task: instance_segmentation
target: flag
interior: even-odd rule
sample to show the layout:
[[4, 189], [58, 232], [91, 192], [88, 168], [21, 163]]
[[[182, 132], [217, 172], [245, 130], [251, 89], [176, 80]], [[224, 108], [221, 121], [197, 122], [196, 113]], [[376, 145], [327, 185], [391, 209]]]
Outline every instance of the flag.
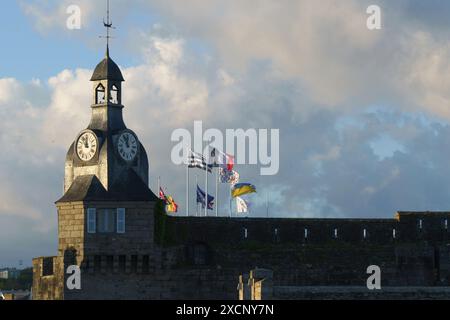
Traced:
[[174, 212], [174, 213], [178, 212], [178, 205], [171, 196], [167, 196], [164, 192], [162, 188], [160, 186], [159, 194], [159, 198], [164, 201], [166, 206], [166, 210], [169, 212]]
[[234, 156], [229, 155], [220, 151], [219, 149], [213, 148], [210, 155], [210, 159], [213, 159], [213, 163], [212, 166], [216, 167], [220, 167], [229, 171], [232, 171], [234, 166]]
[[231, 191], [231, 194], [233, 198], [247, 194], [256, 192], [256, 188], [254, 185], [247, 183], [239, 183], [234, 185]]
[[188, 159], [188, 167], [191, 168], [198, 168], [206, 171], [207, 170], [210, 174], [212, 171], [212, 165], [207, 164], [204, 157], [201, 154], [190, 151], [190, 155]]
[[[201, 203], [203, 210], [205, 207], [205, 193], [197, 184], [197, 203]], [[213, 210], [214, 206], [214, 197], [210, 195], [208, 195], [208, 208], [209, 210]]]
[[216, 152], [216, 148], [213, 148], [210, 155], [210, 159], [213, 159], [213, 164], [211, 164], [215, 167], [217, 167], [218, 166]]
[[239, 173], [233, 170], [229, 171], [229, 170], [223, 168], [219, 168], [219, 173], [221, 182], [224, 183], [229, 183], [233, 185], [239, 182], [239, 179], [240, 177]]
[[162, 188], [160, 186], [159, 194], [159, 198], [162, 200], [167, 201], [167, 198]]
[[178, 211], [178, 205], [171, 196], [167, 196], [167, 200], [166, 202], [167, 206], [167, 210], [168, 212], [177, 213]]
[[240, 197], [236, 197], [237, 212], [240, 213], [247, 213], [248, 211], [248, 205], [246, 201]]

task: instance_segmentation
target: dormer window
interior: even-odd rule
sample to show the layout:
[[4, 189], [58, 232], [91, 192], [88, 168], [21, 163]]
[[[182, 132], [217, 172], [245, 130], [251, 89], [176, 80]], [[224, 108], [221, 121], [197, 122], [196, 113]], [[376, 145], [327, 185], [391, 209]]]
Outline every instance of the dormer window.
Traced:
[[105, 94], [105, 89], [103, 85], [101, 84], [99, 84], [96, 89], [96, 104], [101, 104], [105, 103], [106, 99]]
[[119, 96], [119, 91], [116, 85], [112, 85], [110, 92], [110, 102], [114, 104], [118, 104], [119, 102], [118, 98]]

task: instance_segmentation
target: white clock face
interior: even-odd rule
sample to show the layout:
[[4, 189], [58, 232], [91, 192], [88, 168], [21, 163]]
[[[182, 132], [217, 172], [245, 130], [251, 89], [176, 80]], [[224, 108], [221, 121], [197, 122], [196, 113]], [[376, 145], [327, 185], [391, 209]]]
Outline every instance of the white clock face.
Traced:
[[134, 135], [128, 132], [122, 133], [118, 140], [118, 151], [121, 157], [126, 161], [131, 161], [136, 157], [138, 149], [138, 145], [137, 140]]
[[96, 136], [92, 133], [91, 132], [87, 132], [82, 134], [79, 138], [77, 142], [76, 148], [77, 154], [80, 159], [84, 161], [88, 161], [92, 159], [96, 153], [97, 149], [97, 140]]

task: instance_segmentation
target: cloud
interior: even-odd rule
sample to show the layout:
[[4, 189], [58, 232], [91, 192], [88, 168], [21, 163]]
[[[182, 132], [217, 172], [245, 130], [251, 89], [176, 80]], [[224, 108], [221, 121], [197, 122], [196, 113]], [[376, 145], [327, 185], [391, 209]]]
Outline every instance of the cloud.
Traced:
[[[447, 41], [449, 33], [435, 32], [437, 23], [439, 31], [443, 29], [442, 12], [450, 11], [450, 6], [439, 2], [423, 5], [414, 0], [404, 0], [396, 2], [381, 1], [383, 28], [379, 31], [371, 31], [366, 28], [366, 8], [373, 2], [350, 0], [343, 2], [328, 0], [318, 2], [310, 0], [273, 2], [268, 0], [237, 2], [220, 0], [212, 1], [190, 1], [189, 7], [176, 0], [134, 1], [133, 9], [142, 12], [156, 12], [164, 17], [165, 26], [172, 26], [179, 39], [198, 39], [207, 44], [220, 63], [229, 73], [246, 74], [255, 66], [265, 65], [272, 73], [272, 77], [295, 82], [296, 86], [307, 93], [313, 107], [342, 111], [352, 111], [381, 102], [403, 111], [423, 111], [432, 116], [449, 118], [449, 114], [444, 106], [450, 103], [448, 95], [448, 75], [450, 50]], [[58, 23], [65, 23], [64, 9], [71, 1], [37, 1], [22, 4], [24, 12], [32, 17], [38, 29], [59, 29]], [[83, 13], [83, 19], [88, 26], [95, 17], [104, 12], [104, 4], [88, 1], [78, 1]], [[114, 1], [113, 6], [115, 16], [121, 20], [132, 11], [125, 1]], [[161, 59], [179, 59], [176, 45], [171, 44], [161, 49]], [[151, 49], [144, 57], [152, 58]], [[304, 114], [304, 110], [297, 107], [297, 112]], [[164, 78], [170, 81], [170, 74], [166, 74]], [[137, 37], [145, 46], [146, 40]]]

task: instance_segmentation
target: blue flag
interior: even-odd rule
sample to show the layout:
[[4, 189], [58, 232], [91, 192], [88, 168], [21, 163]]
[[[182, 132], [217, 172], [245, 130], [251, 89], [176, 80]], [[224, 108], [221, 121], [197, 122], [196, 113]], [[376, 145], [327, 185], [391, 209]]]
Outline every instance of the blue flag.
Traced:
[[[206, 204], [205, 203], [205, 193], [197, 184], [197, 203], [201, 203], [202, 204], [202, 208], [204, 209]], [[214, 197], [210, 195], [208, 195], [208, 210], [213, 210], [214, 206]]]

